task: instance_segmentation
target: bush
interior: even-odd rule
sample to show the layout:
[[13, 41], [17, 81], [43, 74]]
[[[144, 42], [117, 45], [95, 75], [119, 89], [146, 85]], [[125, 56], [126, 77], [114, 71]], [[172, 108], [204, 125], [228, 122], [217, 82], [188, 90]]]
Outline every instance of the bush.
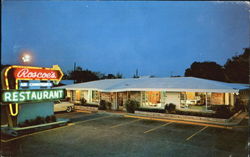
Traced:
[[110, 110], [112, 105], [111, 103], [104, 100], [101, 100], [98, 108], [100, 110], [108, 110], [106, 109]]
[[54, 122], [56, 121], [56, 117], [53, 115], [51, 116], [47, 116], [44, 118], [45, 117], [41, 117], [39, 116], [34, 119], [28, 120], [26, 120], [22, 123], [18, 124], [19, 127], [24, 127], [36, 125], [47, 123]]
[[84, 98], [81, 98], [80, 101], [81, 101], [81, 105], [85, 105], [87, 102], [88, 101]]
[[228, 118], [232, 116], [233, 114], [234, 113], [230, 111], [230, 106], [228, 105], [213, 105], [212, 108], [213, 111], [214, 109], [216, 117], [221, 118]]
[[35, 120], [36, 125], [37, 124], [41, 124], [45, 123], [45, 118], [38, 116]]
[[45, 121], [47, 123], [51, 122], [51, 120], [50, 116], [46, 116]]
[[46, 116], [45, 121], [46, 123], [55, 122], [56, 122], [56, 118], [53, 114], [52, 116]]
[[111, 108], [112, 104], [110, 102], [106, 102], [105, 106], [106, 104], [106, 109], [111, 110]]
[[70, 97], [66, 97], [65, 100], [66, 101], [68, 102], [72, 99]]
[[93, 107], [99, 107], [99, 105], [94, 104], [90, 104], [86, 103], [86, 104], [80, 106]]
[[164, 109], [160, 109], [148, 108], [139, 108], [135, 110], [139, 111], [152, 112], [161, 113], [165, 113], [165, 110]]
[[239, 101], [237, 101], [234, 106], [233, 111], [236, 112], [241, 111], [239, 110], [246, 111], [246, 109], [243, 103]]
[[126, 110], [126, 111], [130, 113], [134, 113], [135, 110], [139, 108], [139, 102], [135, 100], [127, 100], [125, 104]]
[[166, 104], [165, 107], [166, 112], [169, 113], [175, 113], [176, 107], [176, 105], [172, 103], [168, 104]]
[[52, 115], [51, 117], [51, 121], [54, 122], [58, 121], [57, 120], [55, 115]]
[[176, 112], [175, 110], [176, 114], [185, 115], [195, 116], [204, 117], [215, 117], [213, 113], [208, 113], [200, 112], [186, 111], [176, 110]]

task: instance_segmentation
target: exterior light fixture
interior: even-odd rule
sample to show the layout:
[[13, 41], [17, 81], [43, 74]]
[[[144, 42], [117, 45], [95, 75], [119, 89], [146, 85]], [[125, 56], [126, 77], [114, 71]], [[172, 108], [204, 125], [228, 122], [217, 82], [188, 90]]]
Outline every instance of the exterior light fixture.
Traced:
[[31, 58], [32, 59], [31, 55], [27, 54], [24, 54], [21, 59], [22, 59], [23, 63], [27, 63], [31, 62]]

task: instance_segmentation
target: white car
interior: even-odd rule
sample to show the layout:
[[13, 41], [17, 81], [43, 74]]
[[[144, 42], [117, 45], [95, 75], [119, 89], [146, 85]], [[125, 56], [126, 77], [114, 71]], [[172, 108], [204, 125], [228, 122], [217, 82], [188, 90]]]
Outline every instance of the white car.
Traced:
[[55, 101], [54, 104], [54, 112], [66, 111], [67, 112], [72, 112], [74, 108], [74, 104], [67, 101]]

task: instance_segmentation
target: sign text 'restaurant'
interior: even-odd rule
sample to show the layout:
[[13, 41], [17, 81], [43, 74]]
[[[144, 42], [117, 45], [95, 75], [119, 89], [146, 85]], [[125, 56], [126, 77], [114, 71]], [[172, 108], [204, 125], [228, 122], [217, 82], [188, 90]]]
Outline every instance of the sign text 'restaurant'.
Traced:
[[65, 95], [64, 93], [64, 89], [50, 89], [44, 90], [45, 89], [41, 90], [13, 90], [3, 91], [2, 94], [2, 101], [6, 103], [6, 102], [11, 103], [17, 103], [33, 101], [40, 101], [51, 100], [64, 99]]

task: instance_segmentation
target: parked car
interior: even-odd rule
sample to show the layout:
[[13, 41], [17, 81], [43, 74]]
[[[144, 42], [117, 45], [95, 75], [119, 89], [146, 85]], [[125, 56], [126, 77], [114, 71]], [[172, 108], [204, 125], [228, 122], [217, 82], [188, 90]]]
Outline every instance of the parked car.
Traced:
[[58, 112], [62, 111], [71, 112], [74, 110], [74, 104], [67, 101], [55, 101], [54, 104], [54, 112]]

